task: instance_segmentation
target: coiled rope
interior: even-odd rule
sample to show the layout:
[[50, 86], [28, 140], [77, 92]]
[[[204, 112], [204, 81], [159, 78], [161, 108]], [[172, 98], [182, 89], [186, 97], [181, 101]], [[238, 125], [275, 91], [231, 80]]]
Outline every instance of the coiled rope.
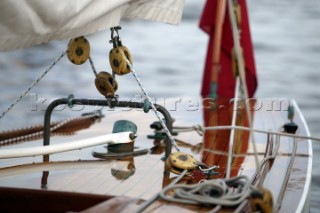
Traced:
[[[238, 205], [248, 198], [253, 190], [249, 178], [246, 176], [238, 176], [227, 179], [219, 179], [205, 180], [197, 184], [192, 185], [178, 184], [171, 186], [167, 187], [159, 193], [159, 196], [166, 201], [175, 202], [186, 204], [209, 205], [217, 205], [212, 211], [213, 212], [217, 211], [222, 206], [234, 206]], [[169, 195], [168, 192], [174, 190], [174, 195]]]

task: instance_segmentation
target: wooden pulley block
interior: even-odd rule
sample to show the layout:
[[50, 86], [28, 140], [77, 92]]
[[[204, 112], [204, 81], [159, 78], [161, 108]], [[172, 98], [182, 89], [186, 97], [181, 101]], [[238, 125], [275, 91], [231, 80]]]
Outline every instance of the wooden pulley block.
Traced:
[[181, 174], [184, 170], [188, 170], [187, 174], [189, 174], [198, 166], [197, 162], [192, 155], [180, 152], [175, 152], [177, 153], [173, 153], [167, 158], [166, 163], [166, 164], [170, 170], [172, 172], [176, 174]]
[[69, 60], [74, 64], [79, 65], [85, 63], [88, 58], [89, 58], [90, 54], [90, 45], [88, 41], [85, 37], [81, 36], [70, 40], [68, 45], [67, 54]]
[[251, 208], [253, 212], [271, 213], [273, 209], [273, 200], [271, 192], [267, 189], [264, 188], [262, 193], [261, 196], [253, 196], [253, 198], [251, 198]]
[[110, 51], [109, 55], [109, 59], [110, 65], [113, 71], [118, 75], [124, 75], [129, 73], [130, 71], [130, 69], [127, 63], [126, 59], [128, 59], [132, 65], [132, 57], [130, 52], [127, 47], [123, 46], [119, 46], [119, 47], [114, 48]]
[[106, 96], [113, 95], [118, 88], [118, 85], [116, 81], [112, 76], [110, 73], [106, 72], [102, 71], [104, 72], [100, 72], [96, 77], [95, 81], [95, 85], [97, 89], [102, 95]]

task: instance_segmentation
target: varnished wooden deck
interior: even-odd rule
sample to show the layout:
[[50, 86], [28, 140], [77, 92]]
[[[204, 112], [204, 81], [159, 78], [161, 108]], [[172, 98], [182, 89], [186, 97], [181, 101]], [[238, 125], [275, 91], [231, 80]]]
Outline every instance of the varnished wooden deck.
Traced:
[[[115, 160], [100, 160], [92, 157], [92, 151], [102, 151], [106, 150], [103, 146], [51, 155], [49, 163], [42, 163], [42, 156], [5, 160], [0, 160], [0, 187], [7, 187], [37, 189], [56, 191], [77, 192], [104, 195], [119, 196], [142, 199], [148, 199], [161, 190], [163, 185], [171, 178], [176, 177], [172, 173], [169, 178], [164, 173], [164, 164], [161, 158], [165, 153], [138, 156], [131, 159], [135, 166], [135, 173], [126, 179], [121, 179], [117, 173], [112, 173], [110, 169], [116, 170], [122, 168], [127, 164], [123, 161]], [[312, 155], [311, 140], [296, 139], [296, 153], [295, 158], [291, 159], [295, 141], [288, 137], [268, 136], [274, 138], [275, 143], [279, 142], [280, 146], [275, 160], [266, 164], [263, 186], [271, 190], [275, 204], [274, 211], [287, 212], [302, 211], [307, 203], [311, 177]], [[83, 130], [74, 135], [65, 137], [53, 136], [50, 143], [55, 144], [111, 133], [113, 124], [116, 120], [123, 119], [130, 120], [136, 123], [138, 127], [138, 137], [135, 142], [135, 146], [141, 148], [150, 148], [154, 146], [154, 141], [146, 138], [148, 134], [154, 134], [149, 125], [156, 119], [152, 112], [146, 114], [140, 110], [125, 111], [118, 109], [114, 111], [105, 111], [105, 117], [101, 122], [94, 125], [89, 129]], [[283, 124], [287, 122], [287, 101], [283, 102], [281, 109], [277, 108], [280, 103], [275, 102], [272, 110], [270, 101], [264, 100], [260, 109], [254, 111], [254, 128], [273, 131], [280, 131]], [[202, 110], [189, 111], [181, 109], [177, 111], [169, 111], [176, 120], [174, 125], [181, 126], [189, 126], [202, 123]], [[247, 155], [234, 164], [233, 175], [245, 174], [250, 177], [255, 173], [255, 168], [252, 145], [249, 143], [246, 151]], [[174, 206], [168, 203], [156, 202], [146, 211], [159, 212], [165, 211], [173, 212], [179, 209], [198, 211], [207, 210], [200, 207]], [[204, 141], [196, 132], [179, 133], [176, 138], [192, 145], [196, 145]], [[259, 160], [263, 159], [268, 139], [267, 134], [254, 133], [259, 153]], [[296, 115], [293, 121], [299, 125], [297, 135], [308, 135], [309, 133], [301, 113], [294, 103]], [[38, 146], [42, 145], [42, 140], [33, 141], [1, 148], [9, 148]], [[197, 160], [204, 161], [204, 153], [195, 154], [189, 148], [181, 147], [182, 151], [193, 154]], [[135, 208], [138, 204], [130, 204], [127, 209]], [[225, 161], [221, 160], [220, 168], [225, 168]], [[239, 141], [246, 137], [244, 132]], [[210, 160], [205, 163], [210, 164]]]

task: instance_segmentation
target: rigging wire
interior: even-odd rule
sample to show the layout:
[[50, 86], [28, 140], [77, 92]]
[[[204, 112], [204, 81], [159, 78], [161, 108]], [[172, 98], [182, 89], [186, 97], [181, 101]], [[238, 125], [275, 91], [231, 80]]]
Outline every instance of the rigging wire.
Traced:
[[293, 138], [293, 142], [292, 153], [291, 158], [290, 158], [286, 173], [285, 174], [284, 184], [282, 184], [279, 196], [278, 195], [278, 199], [276, 203], [275, 210], [278, 211], [280, 210], [281, 206], [285, 191], [285, 187], [287, 187], [287, 184], [289, 180], [291, 172], [293, 168], [293, 165], [297, 151], [298, 145], [296, 138]]
[[[242, 85], [244, 95], [244, 99], [247, 100], [249, 99], [248, 90], [246, 83], [245, 74], [245, 70], [244, 63], [241, 51], [240, 38], [239, 30], [237, 26], [237, 23], [236, 18], [234, 12], [233, 0], [228, 0], [228, 6], [231, 24], [235, 51], [236, 52], [237, 62], [240, 80]], [[251, 104], [246, 101], [245, 102], [245, 107], [249, 125], [250, 129], [249, 133], [251, 139], [254, 152], [255, 153], [257, 153], [257, 148], [255, 138], [252, 129], [253, 129], [252, 118], [251, 114], [250, 113], [250, 105]], [[258, 154], [255, 154], [254, 158], [255, 160], [256, 169], [258, 170], [259, 168], [259, 163]], [[262, 188], [262, 184], [257, 187]]]
[[241, 126], [211, 126], [209, 127], [203, 127], [204, 130], [219, 130], [234, 129], [247, 131], [251, 131], [260, 133], [264, 133], [268, 134], [269, 133], [275, 135], [283, 136], [287, 137], [291, 137], [296, 138], [310, 140], [320, 141], [320, 138], [313, 137], [309, 136], [301, 135], [296, 135], [289, 133], [279, 132], [273, 131], [269, 131], [257, 129]]
[[92, 59], [90, 55], [89, 57], [89, 61], [93, 72], [96, 77], [97, 77], [98, 73], [97, 75], [96, 68], [95, 67]]
[[[51, 63], [48, 67], [37, 79], [33, 81], [27, 89], [23, 92], [21, 94], [4, 112], [0, 115], [0, 119], [2, 119], [16, 104], [20, 102], [20, 100], [28, 94], [34, 86], [36, 86], [45, 76], [49, 71], [51, 71], [54, 66], [66, 55], [67, 51], [65, 51], [59, 55], [55, 60], [55, 61]], [[93, 73], [97, 76], [96, 68], [95, 67], [92, 59], [90, 55], [89, 57], [89, 60]]]
[[158, 112], [151, 99], [146, 91], [139, 78], [135, 70], [134, 70], [132, 65], [128, 59], [126, 59], [128, 65], [132, 73], [140, 88], [149, 102], [151, 106], [151, 107], [161, 124], [171, 143], [175, 148], [177, 152], [180, 152], [180, 150], [173, 137], [166, 125], [164, 121], [161, 118]]
[[[320, 138], [310, 136], [302, 135], [297, 135], [289, 133], [267, 130], [264, 130], [252, 128], [252, 129], [248, 127], [242, 126], [236, 126], [238, 125], [233, 126], [229, 125], [219, 126], [212, 126], [204, 127], [199, 124], [197, 125], [196, 125], [188, 127], [183, 127], [181, 126], [177, 127], [173, 126], [174, 131], [177, 132], [185, 132], [196, 131], [199, 135], [199, 132], [201, 137], [205, 131], [216, 130], [230, 130], [234, 129], [237, 130], [250, 131], [252, 130], [253, 132], [269, 134], [270, 132], [270, 134], [282, 136], [295, 138], [302, 139], [318, 141], [320, 142]], [[163, 131], [156, 131], [160, 133]]]
[[28, 94], [31, 89], [49, 72], [63, 57], [67, 52], [66, 51], [64, 52], [56, 58], [56, 60], [51, 64], [49, 66], [36, 80], [32, 82], [30, 86], [12, 103], [0, 116], [0, 119], [4, 117], [21, 99]]
[[[227, 164], [226, 178], [230, 178], [231, 165], [233, 154], [233, 147], [235, 136], [235, 129], [232, 129], [230, 134], [228, 155]], [[238, 102], [239, 101], [234, 101], [233, 106], [232, 123], [231, 125], [234, 126], [236, 125], [237, 112]], [[237, 77], [236, 80], [235, 94], [235, 98], [238, 98], [239, 96], [239, 85], [240, 87], [239, 77]]]

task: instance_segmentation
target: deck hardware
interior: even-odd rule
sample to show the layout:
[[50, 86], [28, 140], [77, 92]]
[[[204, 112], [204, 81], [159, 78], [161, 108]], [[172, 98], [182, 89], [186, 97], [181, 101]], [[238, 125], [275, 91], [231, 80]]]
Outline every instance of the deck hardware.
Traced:
[[95, 85], [97, 89], [102, 95], [107, 96], [114, 95], [118, 88], [118, 86], [117, 82], [110, 73], [103, 71], [96, 76], [95, 83]]
[[163, 126], [162, 125], [159, 121], [154, 121], [156, 122], [153, 122], [150, 126], [151, 129], [160, 130], [162, 130]]
[[[164, 132], [155, 132], [155, 134], [151, 135], [147, 135], [147, 138], [150, 139], [156, 139], [154, 140], [161, 139], [159, 140], [163, 139], [166, 139], [167, 137], [166, 133]], [[176, 132], [172, 132], [172, 134], [171, 132], [172, 136], [176, 136], [179, 134]]]
[[111, 35], [111, 41], [110, 39], [109, 43], [112, 43], [114, 48], [115, 48], [122, 45], [121, 40], [119, 33], [119, 30], [121, 30], [121, 26], [116, 26], [111, 28], [110, 27]]
[[[71, 104], [75, 105], [96, 106], [119, 107], [140, 108], [141, 110], [144, 106], [144, 103], [140, 102], [123, 101], [119, 101], [112, 98], [112, 100], [108, 100], [104, 99], [100, 100], [94, 99], [71, 99]], [[62, 99], [57, 99], [51, 102], [48, 106], [45, 113], [44, 120], [44, 124], [43, 145], [45, 146], [50, 145], [50, 125], [51, 115], [55, 107], [59, 106], [60, 105], [68, 104], [68, 98], [60, 98]], [[163, 106], [156, 104], [155, 105], [156, 110], [162, 114], [165, 119], [166, 124], [169, 130], [171, 131], [172, 127], [172, 119], [170, 114]], [[171, 153], [172, 148], [172, 144], [170, 142], [166, 142], [165, 145], [166, 145], [165, 150], [165, 158], [167, 158]], [[46, 155], [45, 160], [47, 161], [50, 159]]]
[[120, 46], [122, 47], [117, 47], [112, 49], [109, 53], [109, 62], [112, 69], [117, 75], [124, 75], [130, 73], [130, 68], [127, 66], [126, 59], [128, 59], [132, 65], [132, 58], [131, 53], [130, 53], [128, 48], [124, 46]]
[[128, 120], [119, 120], [115, 122], [113, 128], [112, 133], [116, 133], [121, 132], [130, 131], [134, 133], [135, 135], [137, 132], [137, 127], [135, 123]]
[[220, 173], [215, 170], [219, 168], [220, 167], [216, 165], [209, 167], [203, 163], [201, 162], [197, 162], [198, 165], [196, 169], [192, 171], [193, 172], [189, 175], [191, 176], [194, 183], [198, 183], [202, 181], [207, 179], [211, 179], [213, 176], [220, 175]]
[[80, 65], [86, 62], [90, 55], [90, 45], [88, 41], [85, 37], [81, 36], [70, 40], [68, 46], [67, 50], [67, 54], [68, 58], [73, 64]]
[[[147, 138], [150, 139], [156, 139], [154, 140], [161, 139], [159, 140], [163, 139], [166, 139], [167, 137], [167, 135], [163, 129], [163, 125], [158, 121], [156, 121], [151, 124], [150, 123], [150, 128], [155, 130], [153, 135], [147, 135]], [[177, 131], [173, 131], [171, 132], [172, 136], [177, 136], [178, 134], [178, 132]], [[174, 119], [171, 120], [174, 121]]]
[[132, 158], [139, 155], [147, 154], [150, 151], [147, 149], [139, 149], [135, 147], [134, 146], [134, 139], [136, 138], [137, 128], [136, 124], [128, 120], [119, 120], [114, 123], [112, 133], [128, 132], [132, 132], [129, 136], [132, 141], [123, 143], [115, 143], [109, 144], [106, 146], [107, 150], [107, 152], [93, 152], [92, 155], [97, 158], [108, 159], [121, 159], [130, 157]]
[[148, 99], [144, 99], [144, 107], [143, 108], [145, 113], [148, 113], [149, 112], [151, 108], [151, 104]]
[[298, 127], [298, 125], [297, 124], [293, 122], [294, 116], [294, 107], [291, 105], [289, 105], [288, 108], [288, 118], [289, 122], [285, 124], [284, 124], [283, 128], [284, 127], [285, 132], [293, 134], [297, 131]]
[[193, 156], [189, 154], [180, 152], [176, 152], [171, 154], [166, 161], [166, 165], [170, 168], [170, 171], [176, 174], [180, 174], [185, 170], [189, 171], [186, 173], [189, 174], [193, 171], [193, 170], [197, 168], [198, 165], [197, 162]]
[[209, 175], [207, 176], [218, 175], [221, 173], [214, 171], [220, 167], [216, 165], [210, 167], [204, 168], [203, 169], [202, 165], [199, 165], [198, 167], [200, 171], [204, 174]]
[[127, 74], [131, 72], [130, 68], [127, 64], [126, 60], [128, 59], [132, 65], [133, 61], [132, 56], [129, 50], [126, 46], [123, 46], [120, 37], [118, 30], [122, 29], [120, 28], [122, 27], [113, 27], [115, 28], [111, 28], [111, 38], [110, 43], [113, 43], [113, 48], [109, 53], [109, 62], [113, 72], [118, 75], [123, 75]]
[[74, 97], [73, 93], [72, 95], [71, 93], [68, 97], [68, 103], [67, 103], [69, 108], [73, 108], [74, 104], [73, 106], [72, 100]]
[[251, 197], [251, 208], [253, 212], [271, 213], [273, 210], [273, 200], [271, 192], [268, 189], [264, 188], [263, 187], [262, 191], [256, 191], [252, 192]]

